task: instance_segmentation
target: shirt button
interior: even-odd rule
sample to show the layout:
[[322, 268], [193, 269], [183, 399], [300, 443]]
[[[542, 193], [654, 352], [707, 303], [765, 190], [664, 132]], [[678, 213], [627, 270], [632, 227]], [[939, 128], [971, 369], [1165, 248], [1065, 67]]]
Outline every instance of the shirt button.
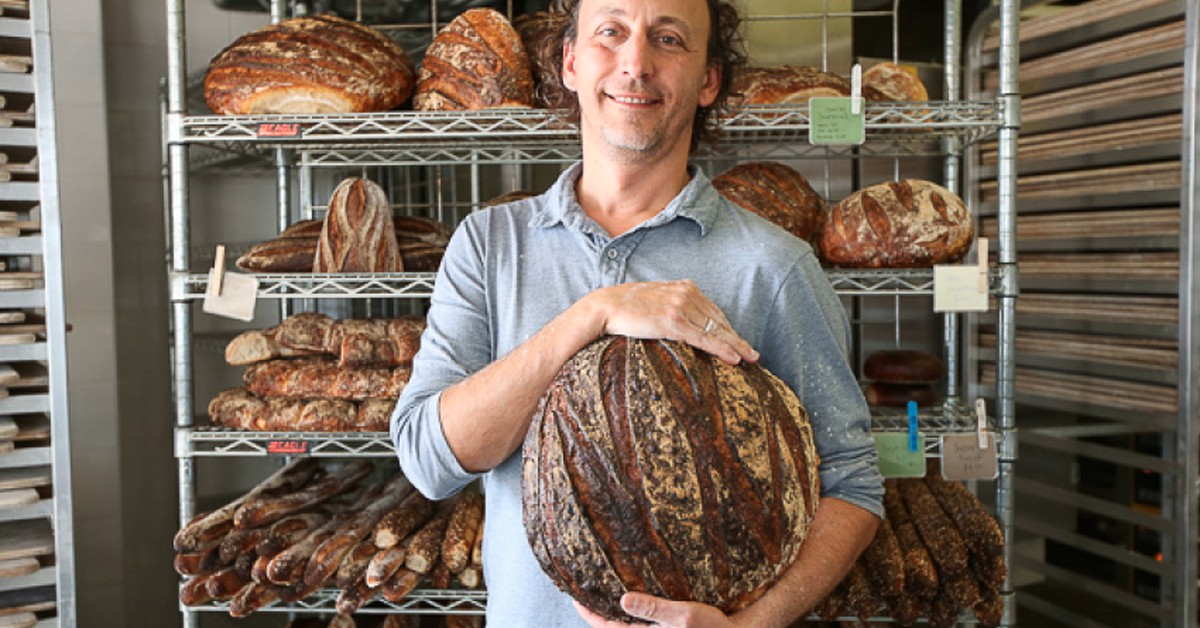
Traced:
[[618, 251], [614, 249], [610, 249], [607, 254], [608, 258], [613, 260], [617, 259], [618, 255], [619, 255]]

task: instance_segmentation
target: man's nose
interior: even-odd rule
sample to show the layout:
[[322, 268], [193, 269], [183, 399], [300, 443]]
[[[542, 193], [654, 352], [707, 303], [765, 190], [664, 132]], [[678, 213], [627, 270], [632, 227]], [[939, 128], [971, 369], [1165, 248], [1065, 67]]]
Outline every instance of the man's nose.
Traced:
[[620, 68], [623, 74], [630, 77], [640, 79], [649, 76], [653, 71], [653, 51], [646, 36], [634, 36], [627, 39], [621, 48], [620, 61]]

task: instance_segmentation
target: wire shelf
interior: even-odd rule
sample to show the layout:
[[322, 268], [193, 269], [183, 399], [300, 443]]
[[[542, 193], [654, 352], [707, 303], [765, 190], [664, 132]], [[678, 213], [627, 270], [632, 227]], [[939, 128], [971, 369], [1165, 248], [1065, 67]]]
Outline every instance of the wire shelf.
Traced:
[[[482, 590], [416, 589], [399, 602], [392, 603], [377, 597], [357, 610], [354, 614], [391, 614], [401, 612], [408, 614], [439, 615], [453, 614], [460, 615], [484, 615], [486, 608], [487, 592]], [[334, 588], [320, 590], [305, 598], [294, 603], [278, 603], [259, 609], [255, 612], [289, 613], [298, 612], [325, 612], [336, 613], [336, 600], [342, 590]], [[201, 606], [184, 607], [188, 610], [228, 612], [230, 603], [217, 601]]]
[[[925, 436], [925, 458], [939, 458], [941, 454], [941, 435], [972, 433], [977, 429], [977, 419], [973, 409], [957, 399], [950, 399], [935, 407], [922, 409], [918, 412], [917, 423], [917, 430]], [[872, 408], [872, 433], [906, 433], [908, 429], [908, 419], [906, 411], [900, 409]], [[988, 418], [988, 430], [993, 429], [992, 420]]]
[[396, 454], [387, 432], [258, 432], [211, 427], [193, 427], [189, 428], [178, 428], [178, 455], [213, 457], [248, 457], [282, 455], [303, 455], [317, 457], [374, 457], [395, 458]]
[[[429, 298], [432, 294], [436, 273], [280, 273], [276, 274], [253, 274], [259, 281], [258, 299], [289, 299], [312, 298], [322, 299], [373, 298]], [[825, 272], [837, 294], [850, 296], [909, 295], [932, 295], [934, 288], [933, 269], [829, 269]], [[208, 273], [174, 273], [172, 299], [177, 302], [204, 299], [208, 284]], [[989, 272], [989, 283], [993, 292], [999, 289], [1000, 272], [993, 267]]]
[[[168, 116], [169, 142], [208, 146], [239, 152], [279, 147], [320, 150], [322, 155], [308, 155], [308, 165], [456, 163], [473, 156], [494, 161], [570, 161], [578, 157], [578, 128], [564, 119], [558, 110], [512, 108], [461, 112], [424, 112], [402, 111], [352, 114], [282, 114], [243, 116]], [[799, 156], [883, 154], [943, 154], [949, 141], [956, 149], [990, 137], [999, 131], [1003, 118], [1002, 101], [960, 102], [937, 101], [924, 103], [869, 103], [865, 104], [866, 142], [863, 146], [834, 148], [808, 145], [809, 113], [807, 105], [746, 106], [722, 122], [722, 136], [711, 154], [720, 155], [738, 151], [739, 145], [794, 144]], [[260, 131], [266, 129], [295, 131], [286, 137], [260, 137]]]

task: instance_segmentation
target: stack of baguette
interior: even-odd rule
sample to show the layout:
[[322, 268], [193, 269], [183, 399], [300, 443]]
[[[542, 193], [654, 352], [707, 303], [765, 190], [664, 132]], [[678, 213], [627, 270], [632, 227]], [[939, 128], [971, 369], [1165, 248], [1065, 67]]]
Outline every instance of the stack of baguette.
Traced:
[[944, 480], [935, 472], [922, 479], [887, 479], [885, 497], [886, 519], [881, 522], [875, 537], [840, 585], [813, 610], [826, 622], [850, 615], [864, 621], [876, 616], [891, 616], [900, 626], [908, 626], [923, 618], [935, 627], [956, 626], [960, 608], [972, 610], [981, 626], [997, 626], [1002, 620], [1003, 605], [1000, 590], [1008, 572], [1004, 560], [1004, 537], [998, 523], [962, 484]]
[[482, 588], [481, 548], [484, 498], [469, 488], [448, 501], [433, 503], [414, 490], [401, 473], [375, 482], [366, 482], [374, 470], [370, 463], [359, 461], [323, 470], [310, 458], [301, 457], [240, 497], [213, 512], [199, 515], [177, 532], [174, 541], [176, 571], [187, 578], [180, 590], [180, 602], [190, 607], [215, 601], [228, 602], [228, 613], [237, 618], [278, 602], [295, 602], [327, 586], [340, 589], [335, 608], [346, 617], [377, 597], [396, 603], [425, 581], [435, 588]]
[[256, 431], [387, 431], [393, 406], [411, 373], [411, 362], [418, 348], [425, 321], [418, 318], [376, 319], [335, 319], [320, 313], [301, 313], [288, 317], [275, 327], [248, 331], [234, 338], [226, 347], [226, 361], [233, 366], [248, 366], [243, 374], [243, 386], [220, 392], [207, 408], [214, 425]]

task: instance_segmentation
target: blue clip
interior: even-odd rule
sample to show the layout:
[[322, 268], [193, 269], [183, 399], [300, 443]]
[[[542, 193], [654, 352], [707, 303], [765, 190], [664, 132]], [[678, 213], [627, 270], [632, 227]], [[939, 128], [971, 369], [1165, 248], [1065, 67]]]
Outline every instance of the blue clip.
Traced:
[[918, 415], [917, 408], [917, 403], [913, 400], [907, 401], [908, 421], [909, 452], [918, 452], [918, 423], [917, 419]]

